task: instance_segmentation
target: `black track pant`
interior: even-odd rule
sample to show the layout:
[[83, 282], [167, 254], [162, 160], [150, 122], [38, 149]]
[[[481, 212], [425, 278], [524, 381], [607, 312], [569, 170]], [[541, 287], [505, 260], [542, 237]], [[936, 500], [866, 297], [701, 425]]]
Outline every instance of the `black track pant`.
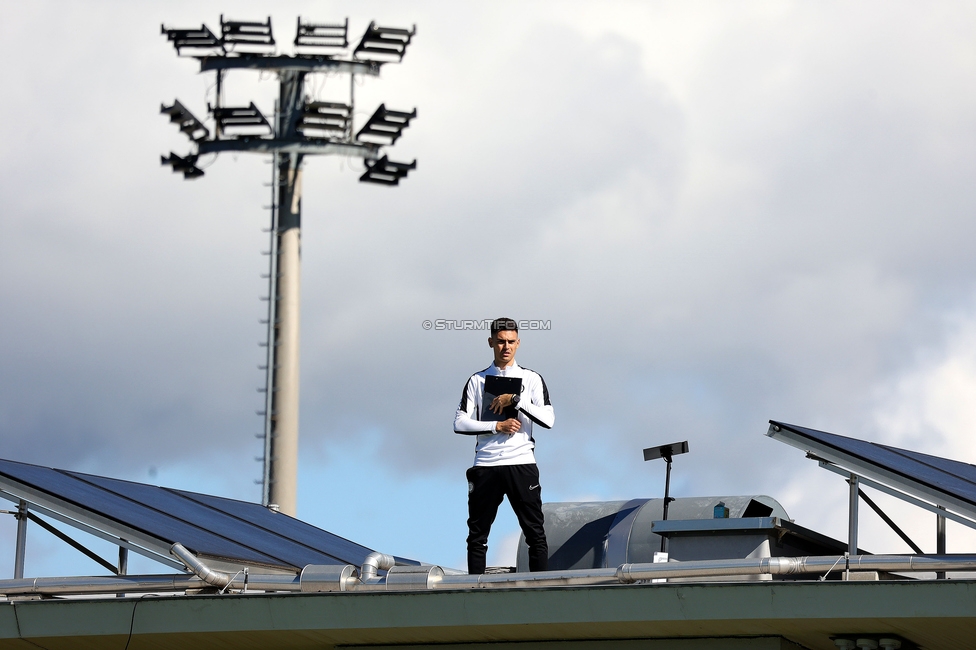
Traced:
[[489, 532], [503, 498], [507, 496], [516, 516], [528, 546], [530, 571], [545, 571], [548, 566], [548, 551], [544, 528], [544, 519], [538, 468], [536, 464], [489, 466], [478, 466], [467, 469], [469, 492], [468, 505], [469, 509], [467, 547], [468, 574], [484, 574], [486, 565], [487, 543]]

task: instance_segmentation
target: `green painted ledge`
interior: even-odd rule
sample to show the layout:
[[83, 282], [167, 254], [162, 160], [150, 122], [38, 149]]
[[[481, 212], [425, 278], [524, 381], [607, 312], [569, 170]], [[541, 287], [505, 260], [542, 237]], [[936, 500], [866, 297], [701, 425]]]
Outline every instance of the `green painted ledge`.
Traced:
[[569, 588], [334, 594], [272, 594], [52, 600], [0, 603], [0, 648], [100, 648], [142, 650], [169, 648], [320, 649], [342, 646], [455, 644], [605, 640], [629, 641], [619, 647], [677, 648], [709, 647], [707, 639], [739, 638], [743, 648], [762, 648], [782, 637], [812, 650], [835, 650], [829, 636], [840, 633], [894, 633], [932, 650], [976, 648], [976, 581], [858, 582], [787, 582], [643, 585]]

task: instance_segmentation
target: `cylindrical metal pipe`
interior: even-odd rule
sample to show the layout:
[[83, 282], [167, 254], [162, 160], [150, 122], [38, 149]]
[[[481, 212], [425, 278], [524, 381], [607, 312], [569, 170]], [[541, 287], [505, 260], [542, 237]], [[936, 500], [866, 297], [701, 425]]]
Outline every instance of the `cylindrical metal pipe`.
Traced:
[[[299, 409], [300, 285], [300, 252], [302, 169], [303, 155], [298, 153], [280, 153], [276, 158], [278, 166], [277, 250], [277, 259], [275, 301], [272, 318], [273, 348], [270, 423], [268, 447], [268, 503], [277, 504], [281, 512], [294, 517], [297, 513], [297, 492]], [[275, 137], [287, 139], [297, 135], [305, 100], [304, 83], [306, 73], [301, 71], [282, 71], [280, 75], [278, 109]]]
[[150, 593], [155, 592], [183, 591], [187, 589], [201, 588], [207, 585], [197, 576], [165, 575], [144, 575], [138, 576], [93, 577], [55, 577], [0, 581], [0, 593], [7, 596], [37, 594], [49, 595], [72, 594], [110, 594], [132, 592]]
[[345, 591], [352, 585], [358, 582], [358, 571], [354, 565], [308, 565], [303, 568], [299, 578], [301, 592], [340, 592]]
[[279, 177], [281, 182], [278, 220], [276, 285], [273, 324], [273, 349], [271, 414], [269, 482], [269, 503], [277, 504], [280, 511], [294, 517], [297, 512], [297, 484], [299, 416], [300, 367], [300, 258], [301, 156], [294, 154], [280, 156]]
[[389, 569], [385, 580], [386, 590], [395, 591], [406, 591], [429, 590], [444, 576], [444, 571], [440, 566], [394, 566]]
[[715, 561], [695, 561], [691, 562], [624, 564], [617, 568], [615, 573], [620, 582], [631, 583], [639, 581], [666, 578], [709, 577], [717, 577], [735, 575], [750, 575], [788, 572], [785, 567], [780, 567], [778, 562], [771, 568], [768, 560], [779, 560], [788, 558], [756, 558], [754, 559], [731, 560]]
[[976, 571], [976, 555], [911, 555], [907, 556], [885, 555], [865, 555], [850, 559], [850, 570], [866, 570], [898, 572]]
[[390, 555], [377, 552], [372, 552], [364, 559], [360, 573], [361, 579], [364, 583], [377, 578], [377, 571], [382, 570], [387, 571], [391, 569], [395, 566], [396, 562], [394, 557]]
[[[763, 574], [782, 575], [820, 574], [849, 570], [897, 572], [976, 571], [976, 555], [908, 556], [858, 556], [847, 559], [843, 556], [746, 558], [687, 562], [624, 564], [616, 568], [589, 569], [543, 572], [476, 575], [445, 575], [440, 566], [395, 567], [385, 559], [391, 556], [376, 553], [367, 566], [388, 570], [387, 576], [369, 578], [367, 582], [357, 580], [353, 565], [307, 566], [301, 576], [249, 574], [246, 579], [246, 588], [258, 591], [314, 592], [327, 591], [393, 591], [444, 590], [601, 585], [642, 582], [652, 587], [663, 584], [650, 581], [663, 578], [714, 578]], [[143, 576], [42, 578], [0, 581], [0, 595], [41, 594], [97, 594], [182, 591], [216, 585], [197, 576], [151, 575]], [[220, 574], [228, 578], [227, 589], [242, 590], [245, 586], [244, 575], [232, 577]], [[201, 565], [203, 574], [210, 570], [184, 549], [188, 557]]]
[[221, 588], [226, 587], [231, 581], [232, 577], [226, 573], [215, 571], [210, 568], [179, 543], [174, 543], [169, 552], [177, 558], [191, 571], [207, 584]]
[[228, 589], [239, 590], [257, 591], [273, 591], [296, 592], [301, 591], [301, 584], [299, 575], [267, 574], [249, 574], [246, 578], [246, 585], [244, 575], [235, 577], [229, 584]]
[[[47, 595], [86, 594], [153, 593], [178, 592], [193, 589], [200, 589], [211, 586], [196, 575], [133, 575], [110, 577], [59, 577], [10, 580], [0, 580], [0, 594], [7, 596], [37, 594]], [[301, 587], [297, 576], [250, 574], [247, 579], [247, 588], [256, 591], [300, 591]], [[245, 586], [243, 574], [230, 582], [228, 589], [243, 590]]]
[[645, 581], [663, 578], [703, 578], [767, 574], [780, 575], [824, 574], [848, 570], [899, 572], [927, 572], [939, 570], [948, 570], [976, 572], [976, 555], [956, 556], [857, 556], [849, 560], [842, 556], [776, 557], [712, 560], [685, 562], [625, 564], [616, 568], [482, 575], [445, 575], [432, 586], [437, 589], [498, 588], [564, 586], [574, 586]]
[[241, 571], [234, 575], [213, 570], [180, 544], [176, 543], [171, 547], [170, 552], [201, 580], [209, 585], [220, 588], [240, 590], [249, 589], [263, 591], [300, 591], [301, 587], [299, 576], [270, 574], [252, 574]]
[[434, 589], [515, 588], [596, 585], [618, 583], [616, 568], [602, 568], [600, 569], [585, 569], [523, 573], [468, 575], [444, 575], [432, 585]]

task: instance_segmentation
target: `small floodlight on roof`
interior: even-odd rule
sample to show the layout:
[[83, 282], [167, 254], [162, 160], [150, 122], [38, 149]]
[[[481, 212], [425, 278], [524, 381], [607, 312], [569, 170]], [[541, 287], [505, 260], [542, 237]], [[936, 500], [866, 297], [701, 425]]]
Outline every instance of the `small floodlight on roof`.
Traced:
[[195, 166], [199, 156], [195, 154], [188, 155], [185, 157], [181, 157], [171, 152], [169, 157], [161, 156], [161, 165], [171, 165], [174, 173], [179, 172], [183, 173], [185, 179], [192, 179], [204, 175], [204, 171]]
[[683, 442], [673, 443], [645, 449], [643, 451], [644, 460], [647, 461], [659, 458], [664, 458], [669, 464], [673, 456], [681, 454], [688, 453], [689, 449], [688, 442], [683, 440]]
[[335, 48], [339, 49], [348, 48], [348, 18], [342, 23], [331, 24], [327, 23], [303, 23], [300, 15], [298, 18], [296, 36], [293, 45], [304, 47]]
[[394, 111], [386, 109], [385, 105], [381, 104], [367, 122], [357, 134], [357, 140], [369, 142], [380, 140], [379, 144], [393, 145], [401, 135], [403, 130], [409, 125], [410, 120], [417, 116], [416, 108], [412, 112]]
[[371, 22], [354, 52], [354, 58], [385, 61], [395, 60], [399, 61], [403, 58], [407, 46], [416, 32], [416, 25], [410, 30], [395, 28], [377, 27], [375, 22]]
[[240, 46], [254, 46], [260, 49], [267, 49], [272, 47], [276, 44], [272, 34], [271, 18], [269, 16], [266, 22], [242, 21], [226, 21], [221, 15], [221, 37], [223, 45]]
[[[270, 124], [252, 101], [248, 107], [218, 107], [213, 109], [214, 118], [217, 123], [220, 133], [226, 133], [232, 135], [250, 136], [257, 135], [266, 135], [272, 132]], [[236, 130], [238, 133], [229, 133]]]
[[221, 41], [205, 24], [201, 24], [200, 29], [167, 29], [165, 25], [161, 25], [161, 33], [166, 35], [168, 40], [173, 43], [178, 55], [183, 48], [217, 50], [221, 49]]
[[359, 178], [360, 182], [368, 182], [389, 185], [398, 185], [400, 179], [406, 177], [409, 171], [415, 169], [417, 164], [416, 159], [411, 163], [401, 163], [390, 161], [385, 155], [378, 160], [372, 162], [366, 161], [367, 171]]
[[181, 132], [185, 133], [191, 140], [196, 141], [202, 140], [209, 136], [209, 131], [202, 122], [186, 109], [178, 100], [174, 100], [173, 105], [169, 106], [161, 105], [161, 114], [166, 114], [170, 116], [171, 122], [179, 124]]
[[348, 132], [351, 112], [351, 107], [345, 104], [330, 102], [308, 102], [304, 109], [298, 130], [307, 135], [309, 131], [318, 131], [330, 134], [342, 135]]
[[[688, 453], [689, 447], [687, 441], [683, 441], [644, 449], [643, 454], [644, 460], [647, 461], [662, 458], [666, 461], [666, 479], [663, 509], [663, 520], [667, 521], [668, 510], [670, 502], [675, 500], [669, 493], [672, 459], [674, 455]], [[661, 553], [665, 553], [667, 549], [667, 537], [662, 535], [661, 542]]]

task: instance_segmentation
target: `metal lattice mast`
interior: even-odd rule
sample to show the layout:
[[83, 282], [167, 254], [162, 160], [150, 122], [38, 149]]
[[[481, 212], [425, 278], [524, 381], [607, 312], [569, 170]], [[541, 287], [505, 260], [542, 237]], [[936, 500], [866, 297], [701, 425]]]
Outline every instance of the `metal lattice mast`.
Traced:
[[[266, 320], [262, 321], [266, 326], [267, 336], [263, 344], [266, 348], [265, 366], [258, 366], [265, 374], [264, 387], [258, 390], [265, 395], [264, 409], [257, 413], [264, 418], [262, 432], [255, 437], [263, 440], [262, 455], [256, 459], [262, 463], [262, 495], [261, 500], [264, 505], [271, 503], [269, 489], [271, 481], [270, 472], [271, 445], [272, 435], [271, 427], [273, 422], [269, 414], [273, 412], [273, 393], [275, 363], [273, 342], [275, 333], [277, 273], [277, 225], [279, 184], [278, 179], [278, 154], [274, 153], [272, 158], [271, 190], [271, 202], [268, 207], [270, 211], [269, 246], [267, 253], [269, 257], [268, 274], [268, 295], [262, 299], [269, 301]], [[278, 114], [276, 102], [275, 114]]]
[[[367, 166], [359, 181], [396, 186], [417, 164], [390, 162], [382, 149], [395, 143], [418, 112], [389, 111], [383, 103], [357, 132], [353, 123], [355, 74], [377, 76], [383, 63], [400, 61], [416, 30], [385, 28], [371, 22], [356, 48], [349, 54], [348, 19], [342, 24], [304, 23], [298, 18], [294, 55], [277, 54], [270, 17], [264, 22], [225, 21], [222, 15], [219, 38], [204, 24], [198, 29], [169, 29], [163, 26], [162, 31], [180, 54], [188, 48], [200, 64], [200, 72], [216, 72], [216, 101], [207, 111], [214, 132], [177, 101], [161, 109], [192, 141], [196, 149], [183, 157], [172, 153], [161, 161], [189, 179], [204, 175], [197, 163], [200, 156], [230, 151], [272, 154], [274, 167], [269, 284], [267, 375], [264, 432], [262, 503], [276, 506], [286, 514], [295, 515], [297, 507], [297, 483], [300, 376], [300, 308], [301, 198], [303, 162], [306, 155], [341, 155], [361, 157]], [[279, 95], [272, 125], [252, 102], [247, 106], [223, 106], [224, 74], [230, 70], [274, 71], [279, 77]], [[315, 101], [307, 96], [305, 84], [308, 75], [323, 72], [351, 75], [348, 103]]]

